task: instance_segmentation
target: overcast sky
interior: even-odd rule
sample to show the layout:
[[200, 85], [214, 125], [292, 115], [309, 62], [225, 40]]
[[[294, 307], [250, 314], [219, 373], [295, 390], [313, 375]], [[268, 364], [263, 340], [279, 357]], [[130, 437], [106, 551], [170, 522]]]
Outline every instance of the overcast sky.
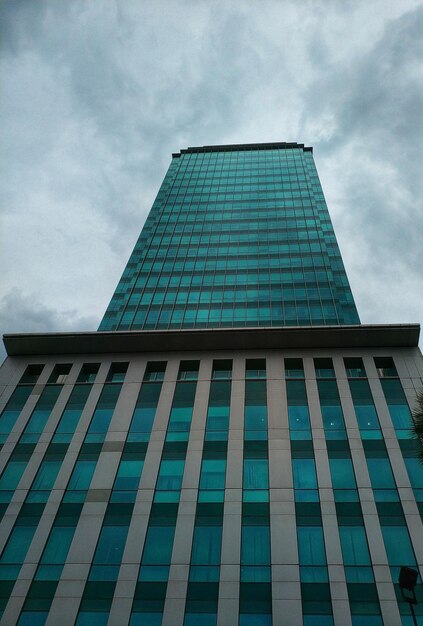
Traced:
[[423, 119], [423, 3], [411, 0], [324, 0], [320, 1], [258, 0], [132, 0], [2, 0], [0, 44], [1, 216], [1, 266], [0, 327], [3, 332], [96, 330], [126, 263], [174, 152], [191, 145], [276, 141], [294, 141], [313, 146], [315, 159], [362, 323], [400, 323], [423, 322], [423, 178], [422, 173]]

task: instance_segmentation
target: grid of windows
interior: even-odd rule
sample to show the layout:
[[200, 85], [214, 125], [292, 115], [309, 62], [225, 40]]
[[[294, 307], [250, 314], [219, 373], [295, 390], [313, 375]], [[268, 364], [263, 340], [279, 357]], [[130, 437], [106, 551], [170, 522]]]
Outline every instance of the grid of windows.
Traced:
[[176, 329], [180, 328], [306, 325], [359, 324], [359, 320], [321, 188], [311, 150], [297, 144], [279, 145], [265, 149], [261, 145], [241, 150], [228, 147], [217, 150], [190, 148], [175, 154], [142, 232], [100, 326], [100, 330]]
[[[272, 598], [274, 541], [290, 541], [297, 550], [303, 624], [337, 625], [333, 586], [333, 547], [328, 537], [327, 492], [330, 484], [331, 515], [337, 537], [345, 578], [345, 592], [353, 626], [382, 626], [386, 607], [379, 593], [380, 567], [386, 567], [385, 578], [390, 573], [403, 625], [410, 617], [396, 585], [401, 564], [416, 568], [420, 562], [415, 528], [418, 518], [411, 521], [400, 486], [401, 474], [380, 434], [382, 430], [375, 416], [376, 387], [380, 385], [378, 402], [384, 402], [386, 415], [390, 414], [417, 501], [421, 496], [414, 446], [405, 436], [405, 422], [396, 423], [398, 405], [405, 414], [407, 385], [399, 376], [392, 359], [374, 359], [380, 380], [367, 378], [362, 358], [344, 357], [346, 378], [343, 385], [330, 358], [274, 356], [271, 369], [267, 358], [214, 359], [207, 377], [201, 360], [150, 361], [135, 384], [132, 373], [126, 383], [127, 362], [112, 363], [102, 381], [97, 383], [98, 363], [82, 367], [50, 431], [33, 430], [44, 438], [38, 443], [24, 441], [17, 431], [0, 479], [4, 536], [0, 560], [0, 610], [10, 611], [29, 563], [34, 565], [15, 623], [21, 626], [47, 623], [51, 609], [57, 604], [63, 568], [72, 562], [72, 547], [85, 506], [105, 497], [98, 535], [91, 538], [92, 560], [75, 611], [75, 624], [106, 623], [117, 599], [124, 552], [136, 511], [142, 503], [146, 530], [134, 568], [133, 595], [127, 613], [127, 624], [161, 624], [174, 590], [176, 566], [186, 572], [180, 625], [189, 626], [201, 622], [215, 626], [218, 622], [222, 582], [232, 564], [225, 562], [225, 518], [238, 517], [237, 566], [231, 570], [236, 582], [238, 626], [271, 625], [276, 613]], [[285, 453], [291, 462], [295, 527], [288, 537], [272, 523], [272, 508], [280, 495], [272, 487], [272, 478], [278, 470], [272, 460], [271, 425], [277, 420], [287, 425]], [[19, 426], [25, 435], [34, 419], [49, 420], [63, 386], [68, 384], [69, 367], [54, 368], [25, 424]], [[119, 403], [119, 416], [126, 421], [126, 437], [119, 446], [110, 437], [110, 423], [119, 397], [131, 392], [133, 404]], [[369, 495], [357, 466], [357, 447], [363, 451], [377, 513], [370, 525], [363, 503]], [[109, 454], [117, 457], [108, 488], [98, 488], [97, 461]], [[238, 495], [228, 472], [235, 420], [240, 420], [237, 436], [238, 464]], [[181, 545], [181, 520], [192, 515], [192, 533], [181, 563], [175, 560], [175, 545]], [[361, 436], [352, 446], [343, 419], [340, 400], [349, 396], [351, 410], [343, 403], [346, 423], [356, 416]], [[372, 561], [375, 523], [385, 552], [385, 565]], [[40, 532], [56, 501], [57, 507], [34, 562], [32, 556]], [[50, 439], [32, 472], [34, 447], [49, 435]], [[192, 483], [192, 458], [198, 457], [197, 483]], [[144, 470], [151, 474], [149, 487], [139, 486]], [[9, 504], [16, 486], [20, 494], [20, 506]], [[280, 380], [280, 397], [271, 390], [276, 378]], [[69, 469], [65, 482], [60, 476], [65, 459]], [[15, 388], [34, 383], [24, 375]], [[156, 454], [156, 469], [152, 472], [148, 455]], [[183, 474], [191, 475], [190, 487], [183, 488]], [[323, 425], [319, 446], [313, 432]], [[147, 493], [152, 505], [146, 510], [144, 500]], [[417, 594], [420, 598], [423, 588], [418, 578]], [[167, 402], [165, 424], [161, 411]], [[327, 478], [322, 473], [322, 460], [326, 466]], [[203, 426], [198, 428], [200, 412]]]

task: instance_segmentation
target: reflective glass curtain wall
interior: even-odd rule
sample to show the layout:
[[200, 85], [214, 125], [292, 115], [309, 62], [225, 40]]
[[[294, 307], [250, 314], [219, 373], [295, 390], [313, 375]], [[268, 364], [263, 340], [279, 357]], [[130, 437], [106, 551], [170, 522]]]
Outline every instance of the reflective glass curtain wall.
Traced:
[[266, 326], [360, 324], [313, 159], [312, 149], [300, 144], [277, 143], [230, 146], [211, 146], [187, 149], [175, 154], [137, 243], [98, 330], [126, 330]]

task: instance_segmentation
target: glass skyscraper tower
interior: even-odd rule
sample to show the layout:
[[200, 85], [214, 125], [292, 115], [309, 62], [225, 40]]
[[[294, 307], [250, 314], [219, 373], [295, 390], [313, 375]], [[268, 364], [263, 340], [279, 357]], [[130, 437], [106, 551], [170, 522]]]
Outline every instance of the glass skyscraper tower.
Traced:
[[[411, 413], [417, 391], [423, 386], [423, 359], [418, 347], [418, 324], [381, 325], [360, 324], [310, 150], [301, 144], [278, 143], [192, 148], [176, 153], [98, 332], [16, 334], [4, 336], [8, 357], [0, 369], [0, 626], [413, 626], [412, 616], [397, 584], [402, 565], [423, 573], [423, 474], [410, 433]], [[423, 587], [417, 577], [417, 625], [423, 626]]]
[[126, 330], [231, 327], [358, 324], [359, 320], [313, 159], [312, 149], [296, 143], [261, 144], [189, 148], [175, 154], [141, 234], [100, 326], [100, 330]]

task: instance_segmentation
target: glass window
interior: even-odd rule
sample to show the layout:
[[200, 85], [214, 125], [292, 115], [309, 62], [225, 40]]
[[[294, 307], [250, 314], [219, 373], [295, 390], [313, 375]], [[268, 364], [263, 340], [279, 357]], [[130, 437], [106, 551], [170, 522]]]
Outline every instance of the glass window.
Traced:
[[344, 566], [370, 566], [371, 564], [366, 535], [364, 526], [348, 526], [340, 525], [339, 530]]
[[270, 530], [269, 526], [249, 525], [242, 525], [241, 560], [241, 564], [255, 566], [270, 565]]
[[349, 358], [344, 358], [344, 362], [347, 373], [348, 378], [362, 378], [366, 377], [366, 373], [363, 362], [362, 358], [358, 357], [351, 357]]
[[94, 382], [99, 369], [100, 365], [99, 363], [84, 363], [77, 380], [77, 383], [92, 383]]
[[374, 360], [376, 368], [378, 372], [380, 378], [392, 377], [396, 377], [398, 376], [396, 368], [393, 361], [392, 357], [375, 357]]
[[18, 485], [24, 471], [27, 465], [28, 461], [26, 460], [10, 460], [7, 465], [1, 477], [0, 482], [0, 491], [15, 490]]
[[414, 566], [416, 562], [408, 531], [406, 526], [392, 526], [382, 525], [382, 532], [388, 559], [389, 566]]
[[140, 391], [129, 430], [130, 433], [151, 433], [152, 428], [157, 408], [159, 398], [162, 386], [161, 383], [143, 383]]
[[64, 564], [75, 532], [75, 526], [53, 526], [49, 537], [43, 552], [42, 558], [40, 562], [43, 564]]
[[147, 532], [142, 561], [143, 565], [169, 565], [171, 558], [175, 530], [175, 526], [171, 525], [167, 526], [154, 526], [150, 525]]
[[170, 459], [168, 460], [162, 460], [161, 463], [156, 488], [158, 490], [180, 490], [181, 488], [185, 460]]
[[308, 458], [293, 458], [292, 461], [294, 485], [294, 489], [317, 489], [317, 479], [314, 459]]
[[36, 526], [22, 526], [24, 525], [14, 527], [3, 552], [0, 561], [0, 563], [17, 564], [23, 563], [28, 549], [36, 529]]
[[245, 431], [262, 431], [267, 430], [267, 408], [266, 385], [266, 381], [246, 381], [245, 394], [245, 423], [244, 425]]
[[48, 384], [64, 384], [71, 369], [71, 364], [59, 364], [54, 367], [53, 371], [48, 380]]
[[225, 488], [226, 468], [226, 459], [203, 459], [202, 463], [200, 479], [200, 489], [211, 490], [219, 490]]
[[120, 564], [126, 540], [128, 530], [128, 526], [112, 526], [104, 525], [101, 531], [96, 550], [93, 561], [93, 564], [115, 565]]
[[81, 490], [86, 490], [89, 488], [96, 465], [96, 460], [77, 460], [74, 467], [72, 474], [67, 487], [67, 491], [74, 490], [78, 491]]
[[268, 460], [265, 458], [244, 458], [244, 464], [243, 487], [245, 489], [269, 489], [268, 470]]
[[290, 359], [286, 358], [285, 361], [285, 376], [287, 379], [292, 378], [305, 378], [303, 363], [302, 359]]
[[335, 489], [356, 489], [356, 483], [352, 460], [349, 458], [330, 458], [329, 461], [333, 487]]
[[326, 557], [323, 533], [323, 530], [321, 526], [299, 526], [297, 529], [298, 545], [300, 564], [302, 566], [322, 566], [326, 565]]
[[62, 460], [44, 460], [41, 464], [36, 476], [32, 484], [31, 490], [51, 490], [53, 486], [62, 463]]
[[143, 466], [144, 461], [139, 459], [138, 460], [130, 459], [124, 459], [120, 462], [113, 489], [116, 490], [137, 490], [139, 481]]
[[1, 442], [5, 441], [6, 437], [9, 435], [15, 424], [19, 415], [30, 395], [33, 387], [28, 385], [29, 386], [20, 386], [15, 389], [0, 416], [0, 432]]
[[19, 384], [36, 384], [41, 373], [45, 365], [37, 364], [28, 365], [26, 369], [19, 382]]
[[191, 565], [219, 565], [220, 563], [221, 542], [222, 534], [222, 526], [218, 525], [208, 526], [196, 525], [194, 531], [191, 560]]
[[125, 377], [128, 368], [129, 362], [115, 362], [117, 363], [112, 363], [107, 376], [107, 382], [114, 382], [114, 383], [118, 382], [120, 383], [124, 381]]

